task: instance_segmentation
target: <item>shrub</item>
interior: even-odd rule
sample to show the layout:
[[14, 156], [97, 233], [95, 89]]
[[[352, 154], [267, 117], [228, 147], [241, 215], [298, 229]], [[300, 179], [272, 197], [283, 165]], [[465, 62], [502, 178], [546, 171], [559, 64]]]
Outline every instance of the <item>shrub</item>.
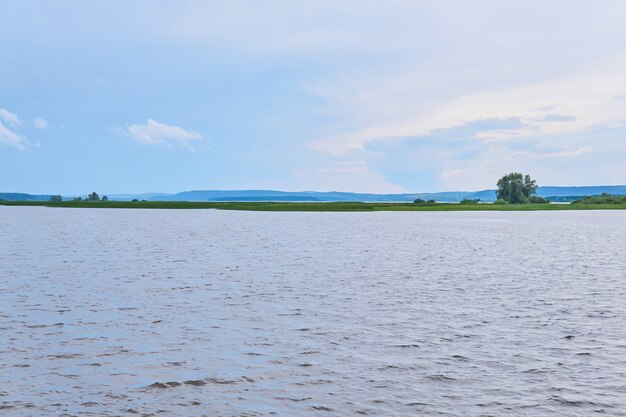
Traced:
[[478, 204], [480, 203], [480, 199], [472, 199], [464, 198], [463, 200], [458, 203], [461, 204]]

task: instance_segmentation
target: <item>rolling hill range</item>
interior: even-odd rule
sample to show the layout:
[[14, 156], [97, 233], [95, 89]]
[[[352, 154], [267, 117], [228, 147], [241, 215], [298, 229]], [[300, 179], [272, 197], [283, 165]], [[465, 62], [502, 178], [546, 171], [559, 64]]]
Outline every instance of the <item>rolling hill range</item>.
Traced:
[[[486, 190], [475, 192], [460, 191], [427, 193], [383, 194], [354, 193], [346, 192], [318, 192], [312, 191], [292, 192], [269, 190], [197, 190], [168, 195], [160, 195], [147, 200], [182, 201], [319, 201], [323, 202], [342, 201], [385, 202], [409, 202], [419, 198], [426, 200], [433, 199], [439, 202], [458, 202], [465, 198], [476, 199], [486, 202], [495, 201], [496, 195], [495, 190]], [[571, 197], [575, 198], [590, 195], [599, 195], [603, 193], [626, 195], [626, 186], [600, 186], [568, 187], [549, 186], [538, 188], [537, 195], [543, 197]]]
[[[410, 202], [418, 198], [426, 200], [434, 199], [438, 202], [458, 202], [465, 198], [472, 199], [479, 199], [484, 202], [490, 202], [495, 201], [495, 190], [485, 190], [474, 192], [460, 191], [427, 193], [377, 194], [342, 192], [324, 192], [308, 191], [294, 192], [270, 190], [195, 190], [171, 194], [161, 193], [139, 194], [108, 194], [109, 199], [114, 200], [127, 201], [135, 199], [153, 201], [191, 201], [195, 202], [218, 201], [246, 201], [250, 202], [259, 201], [325, 202], [350, 201], [373, 202]], [[580, 197], [605, 193], [619, 195], [626, 195], [626, 185], [620, 186], [582, 186], [571, 187], [547, 186], [538, 188], [537, 195], [546, 198], [554, 197], [553, 201], [571, 201]], [[49, 199], [51, 195], [36, 195], [21, 193], [0, 193], [0, 200], [7, 200], [44, 201]], [[70, 199], [75, 196], [64, 196], [64, 199]]]

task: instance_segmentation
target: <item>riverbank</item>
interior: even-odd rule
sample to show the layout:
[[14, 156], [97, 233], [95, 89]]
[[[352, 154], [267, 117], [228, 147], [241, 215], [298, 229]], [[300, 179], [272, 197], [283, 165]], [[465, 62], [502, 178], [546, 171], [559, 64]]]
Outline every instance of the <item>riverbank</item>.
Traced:
[[63, 202], [32, 201], [0, 201], [0, 205], [9, 206], [33, 206], [79, 208], [114, 208], [137, 209], [209, 209], [259, 211], [288, 211], [335, 212], [402, 211], [505, 211], [602, 210], [626, 209], [626, 204], [524, 204], [514, 205], [442, 203], [430, 204], [394, 203], [331, 202], [312, 203], [298, 202], [195, 202], [173, 201], [70, 201]]

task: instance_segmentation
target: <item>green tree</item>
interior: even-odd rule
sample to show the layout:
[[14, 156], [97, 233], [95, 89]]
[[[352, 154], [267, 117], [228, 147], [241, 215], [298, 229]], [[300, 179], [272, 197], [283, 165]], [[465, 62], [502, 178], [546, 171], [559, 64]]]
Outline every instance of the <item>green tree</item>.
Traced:
[[86, 199], [89, 201], [98, 201], [100, 200], [99, 196], [96, 192], [92, 192], [92, 193], [88, 195]]
[[101, 199], [101, 201], [108, 201], [108, 197], [107, 196], [103, 196]]
[[53, 195], [50, 197], [50, 201], [53, 202], [59, 202], [63, 201], [63, 200], [61, 195]]
[[530, 175], [524, 175], [520, 173], [509, 173], [497, 181], [497, 199], [506, 201], [513, 204], [521, 204], [528, 203], [529, 197], [535, 194], [537, 189], [536, 181], [531, 179]]

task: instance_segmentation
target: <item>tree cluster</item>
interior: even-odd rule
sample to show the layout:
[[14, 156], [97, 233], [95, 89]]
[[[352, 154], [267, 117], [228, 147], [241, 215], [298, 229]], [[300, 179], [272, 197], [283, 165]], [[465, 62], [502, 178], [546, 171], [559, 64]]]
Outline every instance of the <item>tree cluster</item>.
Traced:
[[509, 173], [498, 180], [497, 185], [497, 200], [502, 203], [521, 204], [532, 202], [533, 197], [538, 187], [535, 180], [532, 180], [529, 175], [524, 175], [521, 173]]
[[92, 192], [92, 193], [88, 195], [83, 199], [82, 197], [78, 197], [74, 198], [74, 201], [108, 201], [108, 197], [104, 196], [100, 197], [96, 192]]

